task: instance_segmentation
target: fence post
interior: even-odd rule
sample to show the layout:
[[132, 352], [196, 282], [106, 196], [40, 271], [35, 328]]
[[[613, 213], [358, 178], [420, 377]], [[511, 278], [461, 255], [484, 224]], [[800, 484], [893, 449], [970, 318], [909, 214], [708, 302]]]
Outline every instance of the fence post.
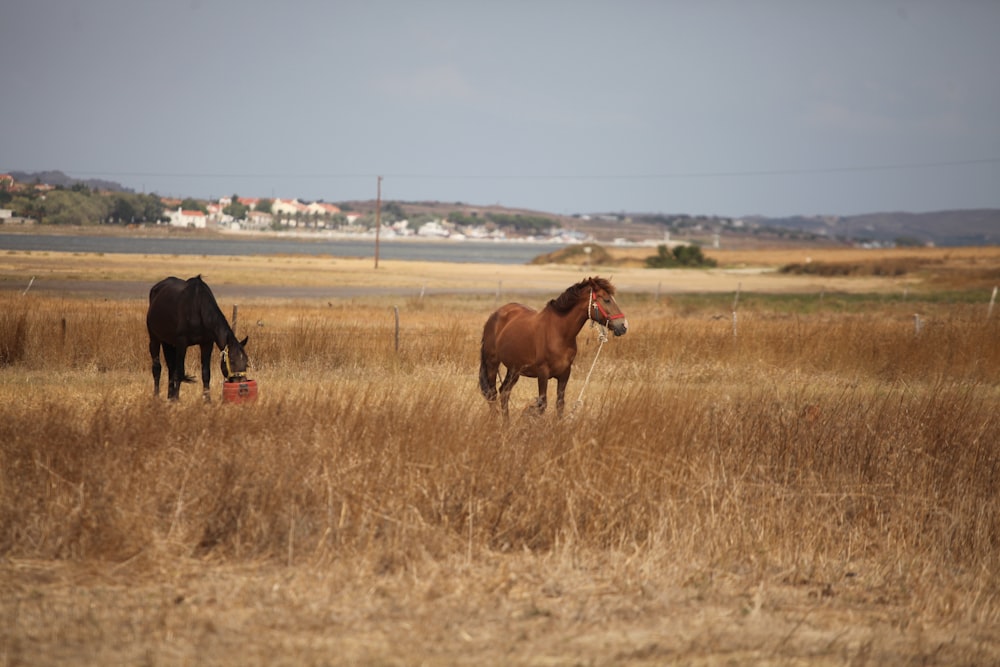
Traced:
[[737, 308], [740, 295], [741, 287], [741, 283], [738, 283], [738, 286], [734, 298], [732, 309], [732, 318], [733, 336], [736, 337], [737, 335]]
[[988, 309], [987, 320], [991, 318], [995, 303], [998, 291], [998, 286], [994, 286]]
[[398, 356], [399, 349], [399, 310], [398, 306], [393, 306], [395, 321], [395, 332], [394, 336], [395, 346], [395, 351]]

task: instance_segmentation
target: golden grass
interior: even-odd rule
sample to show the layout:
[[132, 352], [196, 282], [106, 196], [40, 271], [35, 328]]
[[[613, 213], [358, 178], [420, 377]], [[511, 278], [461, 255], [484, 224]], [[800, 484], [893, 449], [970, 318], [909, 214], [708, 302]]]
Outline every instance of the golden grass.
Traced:
[[[1000, 311], [987, 321], [986, 305], [867, 297], [845, 310], [815, 294], [811, 307], [794, 309], [752, 293], [741, 300], [737, 328], [720, 304], [621, 292], [631, 331], [604, 346], [580, 407], [564, 420], [520, 414], [533, 399], [534, 381], [517, 384], [508, 426], [492, 416], [476, 387], [479, 334], [496, 298], [490, 286], [469, 294], [310, 300], [251, 299], [240, 305], [239, 337], [247, 334], [261, 399], [253, 406], [223, 405], [218, 377], [207, 406], [195, 385], [184, 386], [177, 404], [152, 399], [141, 295], [106, 300], [10, 290], [0, 293], [0, 648], [5, 663], [577, 664], [737, 663], [778, 664], [986, 664], [1000, 659], [995, 630], [1000, 619], [1000, 345]], [[599, 344], [587, 327], [567, 396], [575, 402]], [[432, 270], [392, 267], [384, 273], [418, 282]], [[573, 274], [551, 267], [533, 270], [546, 281]], [[400, 311], [398, 349], [392, 305]], [[306, 259], [309, 274], [329, 270]]]
[[975, 247], [904, 247], [874, 250], [850, 247], [839, 247], [819, 248], [811, 247], [753, 250], [705, 249], [706, 255], [716, 259], [721, 263], [728, 265], [760, 265], [779, 266], [808, 260], [822, 262], [863, 262], [878, 259], [891, 261], [907, 258], [914, 258], [947, 262], [962, 262], [991, 263], [995, 266], [1000, 260], [1000, 246], [979, 246]]
[[[472, 291], [489, 294], [514, 291], [559, 292], [586, 272], [612, 276], [621, 291], [637, 293], [733, 292], [739, 287], [746, 291], [777, 292], [890, 292], [921, 285], [930, 290], [963, 286], [955, 277], [971, 273], [970, 288], [989, 289], [993, 284], [988, 277], [1000, 269], [1000, 247], [968, 248], [922, 248], [875, 251], [852, 249], [799, 249], [752, 251], [706, 250], [706, 255], [720, 262], [714, 270], [653, 270], [634, 265], [655, 252], [654, 248], [608, 247], [611, 264], [585, 266], [578, 264], [533, 266], [525, 265], [460, 264], [382, 260], [376, 271], [371, 258], [280, 256], [226, 257], [107, 254], [22, 251], [0, 251], [0, 288], [23, 291], [34, 277], [34, 289], [57, 289], [64, 283], [82, 280], [108, 284], [108, 296], [123, 296], [109, 284], [121, 283], [133, 288], [130, 297], [144, 299], [146, 286], [169, 274], [187, 277], [200, 273], [223, 296], [227, 287], [254, 286], [373, 289], [450, 291]], [[781, 275], [780, 267], [808, 261], [830, 264], [910, 263], [916, 271], [894, 279], [892, 272], [864, 277]], [[943, 276], [953, 282], [941, 283]]]

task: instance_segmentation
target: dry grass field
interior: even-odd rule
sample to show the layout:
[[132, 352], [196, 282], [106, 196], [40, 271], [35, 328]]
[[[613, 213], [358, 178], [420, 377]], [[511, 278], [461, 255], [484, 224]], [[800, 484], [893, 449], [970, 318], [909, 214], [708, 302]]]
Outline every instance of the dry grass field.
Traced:
[[[300, 257], [259, 258], [155, 257], [10, 252], [0, 255], [0, 665], [659, 665], [983, 665], [1000, 663], [1000, 310], [986, 314], [1000, 259], [997, 249], [910, 251], [905, 270], [783, 274], [772, 269], [804, 261], [803, 251], [723, 257], [710, 272], [590, 266], [590, 273], [612, 274], [631, 330], [603, 346], [580, 405], [575, 404], [599, 347], [594, 329], [583, 329], [565, 419], [521, 413], [534, 397], [534, 381], [517, 384], [507, 425], [491, 414], [477, 387], [479, 335], [486, 317], [501, 302], [518, 299], [537, 308], [586, 274], [579, 266], [443, 265]], [[251, 375], [261, 386], [256, 405], [223, 404], [220, 378], [213, 377], [213, 402], [202, 402], [199, 385], [184, 385], [178, 403], [153, 399], [144, 321], [146, 291], [159, 277], [203, 273], [226, 313], [239, 302], [238, 336], [250, 335]], [[882, 264], [900, 256], [811, 256], [810, 262]], [[193, 350], [187, 372], [198, 374]]]

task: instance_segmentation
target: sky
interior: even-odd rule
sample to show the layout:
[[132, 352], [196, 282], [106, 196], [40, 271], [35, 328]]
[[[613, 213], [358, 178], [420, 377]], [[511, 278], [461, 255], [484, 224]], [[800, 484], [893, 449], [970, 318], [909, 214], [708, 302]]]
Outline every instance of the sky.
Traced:
[[380, 175], [382, 200], [460, 202], [479, 206], [498, 205], [561, 214], [617, 212], [732, 216], [849, 215], [878, 212], [1000, 208], [1000, 1], [819, 1], [305, 0], [7, 0], [0, 15], [0, 172], [59, 169], [76, 178], [101, 178], [166, 197], [276, 197], [331, 201], [375, 199]]

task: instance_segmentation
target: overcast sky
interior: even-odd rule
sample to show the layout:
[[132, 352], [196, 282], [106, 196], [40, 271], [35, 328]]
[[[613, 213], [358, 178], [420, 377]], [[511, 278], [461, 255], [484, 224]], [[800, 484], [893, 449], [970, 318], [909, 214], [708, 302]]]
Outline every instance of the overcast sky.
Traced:
[[564, 214], [627, 211], [726, 215], [842, 214], [1000, 207], [1000, 1], [729, 1], [385, 0], [260, 2], [243, 0], [12, 0], [0, 11], [0, 171], [58, 169], [79, 178], [104, 178], [163, 196], [241, 196], [339, 200], [375, 198], [378, 174], [384, 199], [499, 204]]

